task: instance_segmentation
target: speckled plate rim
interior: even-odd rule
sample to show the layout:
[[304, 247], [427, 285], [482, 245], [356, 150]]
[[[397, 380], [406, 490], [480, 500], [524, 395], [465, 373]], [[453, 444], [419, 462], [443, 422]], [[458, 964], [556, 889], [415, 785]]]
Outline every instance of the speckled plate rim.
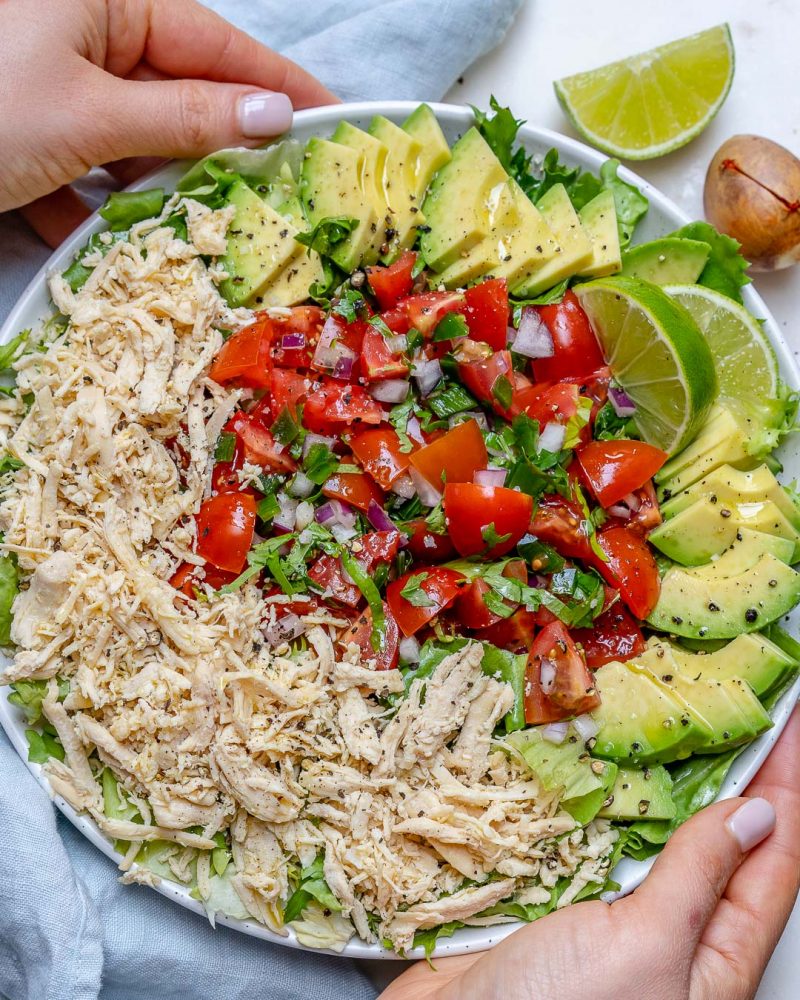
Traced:
[[[96, 212], [59, 247], [32, 279], [0, 329], [0, 345], [22, 329], [39, 324], [53, 311], [45, 283], [52, 270], [63, 270], [91, 234], [107, 227]], [[302, 111], [295, 115], [292, 135], [303, 141], [315, 134], [329, 134], [341, 119], [365, 127], [376, 113], [399, 123], [417, 106], [417, 102], [389, 101], [352, 103]], [[0, 688], [0, 722], [22, 760], [65, 817], [90, 841], [116, 863], [121, 857], [93, 820], [75, 812], [60, 796], [54, 796], [40, 765], [28, 762], [23, 715], [8, 702], [9, 688]], [[774, 727], [742, 752], [729, 772], [719, 798], [729, 798], [741, 794], [758, 771], [783, 729], [800, 694], [800, 677], [773, 708]], [[519, 138], [531, 153], [540, 154], [555, 146], [566, 162], [596, 171], [607, 157], [575, 139], [528, 124], [520, 129]], [[673, 202], [637, 174], [623, 167], [619, 176], [637, 185], [650, 201], [649, 214], [637, 233], [637, 243], [670, 232], [690, 220]], [[463, 928], [437, 946], [435, 956], [457, 955], [489, 949], [519, 928], [520, 924], [513, 923], [486, 928]], [[765, 328], [778, 357], [783, 378], [794, 388], [800, 388], [800, 375], [790, 349], [759, 294], [750, 286], [744, 289], [745, 304], [757, 316], [765, 319]], [[313, 952], [299, 942], [291, 929], [285, 938], [252, 921], [238, 920], [218, 915], [215, 922], [272, 943]], [[470, 109], [448, 104], [430, 103], [450, 142], [474, 122]], [[175, 160], [156, 169], [129, 187], [131, 191], [159, 185], [171, 190], [190, 163]], [[654, 860], [639, 862], [623, 858], [613, 875], [622, 888], [613, 898], [631, 893], [644, 879]], [[377, 944], [368, 944], [354, 936], [341, 953], [344, 957], [395, 960], [399, 957]], [[188, 888], [163, 880], [155, 890], [204, 918], [203, 904], [189, 896]], [[800, 474], [800, 448], [792, 441], [779, 452], [790, 478]], [[408, 958], [424, 957], [421, 948], [406, 953]], [[796, 630], [800, 615], [796, 609], [789, 618]]]

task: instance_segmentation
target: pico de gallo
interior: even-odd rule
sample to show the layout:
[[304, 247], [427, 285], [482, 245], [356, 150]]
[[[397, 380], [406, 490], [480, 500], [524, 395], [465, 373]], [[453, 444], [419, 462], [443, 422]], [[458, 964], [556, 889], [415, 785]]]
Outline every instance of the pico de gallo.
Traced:
[[211, 493], [196, 516], [196, 551], [206, 566], [183, 565], [171, 582], [189, 600], [203, 583], [227, 593], [254, 579], [268, 594], [283, 595], [275, 607], [286, 640], [301, 634], [300, 616], [324, 610], [341, 620], [340, 644], [353, 643], [380, 668], [414, 667], [426, 638], [472, 637], [515, 654], [528, 654], [518, 725], [548, 723], [590, 711], [600, 703], [591, 672], [609, 661], [630, 659], [645, 649], [640, 623], [653, 610], [659, 595], [659, 571], [646, 536], [661, 520], [652, 478], [668, 458], [663, 451], [636, 438], [629, 401], [612, 380], [589, 321], [571, 290], [550, 304], [510, 305], [506, 281], [492, 278], [461, 291], [432, 291], [418, 254], [407, 250], [393, 264], [355, 271], [326, 310], [315, 304], [256, 313], [254, 322], [222, 343], [209, 374], [221, 386], [242, 388], [241, 403], [227, 421], [216, 444]]

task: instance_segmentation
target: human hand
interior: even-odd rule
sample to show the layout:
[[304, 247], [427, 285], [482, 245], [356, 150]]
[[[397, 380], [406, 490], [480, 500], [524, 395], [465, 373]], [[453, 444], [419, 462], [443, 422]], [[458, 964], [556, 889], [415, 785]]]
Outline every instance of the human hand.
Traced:
[[686, 823], [671, 838], [643, 885], [633, 894], [609, 906], [599, 901], [576, 903], [518, 931], [488, 953], [435, 961], [436, 972], [421, 962], [400, 977], [381, 996], [381, 1000], [581, 1000], [619, 1000], [633, 996], [645, 1000], [751, 1000], [793, 906], [800, 884], [800, 789], [796, 780], [800, 753], [800, 709], [796, 710], [776, 747], [748, 789], [747, 798], [730, 800], [710, 806]]
[[0, 90], [0, 147], [3, 151], [3, 169], [0, 178], [0, 212], [27, 204], [26, 217], [51, 245], [57, 245], [89, 212], [67, 185], [94, 166], [107, 164], [111, 173], [126, 184], [155, 163], [149, 158], [198, 157], [227, 146], [256, 146], [291, 127], [292, 109], [336, 102], [335, 96], [301, 68], [255, 41], [194, 0], [15, 0], [0, 4], [0, 56], [3, 66], [3, 86]]

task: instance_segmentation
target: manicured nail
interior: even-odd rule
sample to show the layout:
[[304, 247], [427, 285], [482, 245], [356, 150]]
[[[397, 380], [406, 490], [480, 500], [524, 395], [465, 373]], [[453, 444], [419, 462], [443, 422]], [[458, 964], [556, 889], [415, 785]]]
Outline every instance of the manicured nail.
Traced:
[[291, 128], [293, 117], [293, 108], [289, 97], [283, 93], [264, 91], [244, 95], [239, 101], [238, 109], [241, 132], [246, 138], [263, 138], [281, 134]]
[[726, 824], [728, 828], [738, 842], [743, 853], [750, 850], [762, 841], [774, 830], [776, 822], [776, 813], [771, 803], [764, 798], [751, 798], [727, 819]]

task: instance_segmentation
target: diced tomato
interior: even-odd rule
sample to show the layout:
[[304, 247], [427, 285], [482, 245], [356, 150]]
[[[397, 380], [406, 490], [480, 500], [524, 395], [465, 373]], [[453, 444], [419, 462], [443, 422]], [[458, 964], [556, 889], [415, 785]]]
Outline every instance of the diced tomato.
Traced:
[[533, 420], [538, 421], [541, 430], [550, 422], [565, 424], [577, 413], [579, 395], [579, 387], [572, 383], [557, 383], [553, 385], [534, 385], [518, 393], [515, 403], [518, 408]]
[[590, 557], [592, 552], [588, 537], [582, 527], [583, 515], [581, 508], [576, 502], [555, 494], [544, 494], [539, 500], [537, 508], [530, 526], [530, 532], [541, 541], [555, 548], [558, 553], [566, 557], [586, 559]]
[[574, 640], [582, 646], [587, 665], [592, 669], [596, 669], [606, 663], [613, 661], [624, 661], [644, 652], [646, 645], [640, 628], [625, 608], [618, 602], [595, 619], [592, 628], [574, 629], [571, 634]]
[[[484, 599], [491, 589], [488, 583], [481, 576], [476, 576], [457, 598], [453, 608], [455, 617], [459, 624], [469, 629], [484, 629], [504, 619], [502, 615], [490, 609]], [[505, 577], [527, 583], [527, 569], [523, 559], [511, 559], [501, 573]], [[517, 606], [508, 599], [503, 599], [503, 603], [510, 611]]]
[[270, 319], [262, 318], [234, 335], [225, 342], [212, 363], [209, 374], [212, 379], [220, 384], [226, 384], [234, 381], [241, 386], [258, 389], [268, 388], [270, 384], [270, 374], [272, 365], [270, 352], [274, 329]]
[[[446, 608], [451, 605], [467, 582], [467, 577], [457, 571], [441, 566], [417, 568], [389, 584], [386, 593], [386, 599], [402, 632], [406, 636], [412, 635]], [[401, 592], [408, 583], [411, 577], [422, 575], [419, 585], [426, 597], [426, 606], [418, 606], [403, 597]]]
[[233, 581], [238, 574], [221, 570], [209, 563], [202, 567], [203, 573], [202, 581], [198, 574], [199, 567], [190, 563], [183, 563], [169, 581], [172, 586], [187, 598], [194, 599], [196, 595], [195, 590], [206, 584], [216, 590]]
[[[529, 529], [534, 502], [530, 495], [504, 487], [485, 486], [469, 483], [449, 481], [445, 484], [443, 502], [448, 532], [458, 552], [465, 557], [480, 554], [497, 557], [509, 552]], [[487, 544], [486, 533], [492, 531], [503, 540], [491, 545]]]
[[286, 597], [280, 587], [272, 586], [264, 592], [264, 599], [281, 596], [281, 601], [270, 602], [270, 606], [274, 609], [276, 619], [279, 620], [289, 614], [301, 616], [312, 614], [325, 607], [317, 596], [309, 593], [294, 595], [290, 598]]
[[[370, 502], [374, 501], [382, 506], [384, 501], [383, 493], [370, 476], [365, 473], [334, 472], [324, 483], [322, 489], [323, 494], [327, 497], [343, 501], [365, 512], [369, 509]], [[341, 464], [352, 464], [352, 456], [344, 456]]]
[[533, 360], [533, 370], [537, 381], [555, 381], [587, 374], [603, 366], [604, 360], [597, 340], [586, 315], [573, 292], [568, 290], [561, 303], [536, 307], [552, 336], [554, 345], [554, 356]]
[[458, 371], [459, 377], [467, 389], [480, 401], [494, 407], [499, 407], [499, 412], [506, 412], [503, 408], [495, 393], [499, 391], [502, 397], [502, 391], [499, 387], [495, 388], [498, 380], [504, 377], [509, 384], [509, 389], [514, 389], [512, 378], [513, 369], [511, 355], [508, 350], [500, 350], [486, 358], [470, 361], [463, 361], [458, 364]]
[[614, 441], [592, 441], [579, 447], [576, 454], [592, 493], [603, 507], [613, 506], [629, 494], [645, 485], [667, 460], [668, 456], [665, 452], [645, 442], [633, 440], [618, 440]]
[[402, 452], [402, 444], [394, 428], [388, 425], [383, 427], [360, 430], [353, 434], [349, 442], [356, 459], [369, 475], [384, 489], [388, 490], [396, 479], [407, 470], [412, 452]]
[[465, 299], [463, 293], [455, 292], [430, 291], [402, 299], [400, 303], [405, 309], [411, 326], [425, 335], [431, 334], [445, 314], [452, 312], [463, 312], [465, 305]]
[[629, 519], [617, 522], [646, 534], [661, 523], [663, 519], [660, 510], [654, 486], [651, 480], [641, 488], [632, 492], [638, 506], [632, 512]]
[[345, 382], [355, 380], [359, 374], [358, 358], [360, 354], [364, 337], [370, 327], [365, 321], [358, 319], [351, 323], [332, 311], [326, 318], [318, 339], [311, 365], [314, 370]]
[[303, 412], [303, 423], [311, 431], [322, 434], [331, 433], [341, 433], [343, 426], [355, 423], [380, 424], [384, 418], [384, 412], [380, 404], [371, 397], [363, 387], [344, 383], [331, 379], [324, 379], [321, 385], [314, 388], [307, 395]]
[[544, 606], [540, 606], [535, 612], [532, 612], [535, 624], [540, 627], [543, 627], [559, 620], [558, 616]]
[[[596, 411], [607, 401], [609, 384], [611, 379], [611, 371], [609, 367], [604, 366], [594, 371], [581, 377], [579, 381], [579, 391], [580, 395], [591, 399], [595, 405], [592, 416], [596, 416]], [[576, 381], [571, 378], [564, 381]]]
[[[562, 622], [554, 622], [543, 629], [536, 639], [530, 651], [525, 686], [525, 711], [527, 724], [536, 725], [591, 711], [601, 703], [591, 675], [584, 660]], [[544, 665], [545, 676], [546, 692], [542, 685], [542, 671]]]
[[406, 526], [409, 533], [409, 541], [406, 548], [416, 562], [425, 563], [434, 563], [443, 562], [455, 556], [456, 551], [448, 534], [438, 534], [430, 531], [423, 517], [409, 522]]
[[272, 371], [270, 394], [261, 400], [253, 413], [260, 416], [268, 407], [273, 423], [287, 406], [291, 414], [296, 417], [298, 403], [302, 402], [306, 395], [316, 384], [303, 376], [292, 371], [277, 368]]
[[522, 607], [516, 610], [510, 617], [501, 619], [488, 627], [475, 632], [475, 638], [489, 642], [496, 646], [517, 654], [529, 651], [534, 639], [536, 623], [534, 613]]
[[385, 311], [381, 314], [381, 318], [388, 328], [396, 335], [403, 335], [408, 333], [411, 328], [411, 324], [407, 310], [402, 302], [393, 308]]
[[211, 480], [213, 492], [221, 493], [240, 490], [241, 484], [236, 471], [242, 464], [241, 460], [232, 462], [218, 462], [213, 466]]
[[509, 320], [508, 288], [506, 279], [490, 279], [468, 288], [465, 292], [466, 309], [465, 315], [472, 339], [488, 343], [496, 352], [506, 348]]
[[379, 266], [366, 268], [367, 279], [382, 311], [392, 309], [400, 299], [410, 294], [413, 283], [412, 273], [417, 259], [417, 253], [406, 249], [392, 264], [383, 267]]
[[[357, 586], [349, 581], [346, 576], [340, 559], [323, 553], [309, 568], [307, 576], [326, 592], [325, 596], [352, 607], [358, 606], [363, 596]], [[367, 534], [360, 539], [362, 549], [353, 556], [363, 567], [370, 575], [379, 563], [390, 562], [397, 555], [401, 539], [398, 531], [383, 531]]]
[[592, 552], [589, 561], [610, 584], [619, 590], [621, 599], [638, 619], [646, 619], [656, 605], [660, 592], [660, 578], [656, 562], [646, 541], [639, 532], [626, 527], [611, 525], [603, 528], [597, 535], [597, 543], [608, 558], [605, 562]]
[[391, 350], [383, 333], [370, 325], [365, 333], [362, 345], [360, 363], [362, 376], [368, 381], [405, 378], [409, 375], [409, 367], [402, 355]]
[[253, 496], [247, 493], [224, 492], [212, 497], [203, 502], [196, 517], [197, 527], [197, 538], [196, 553], [219, 569], [238, 574], [243, 570], [253, 537], [256, 517], [256, 502]]
[[274, 334], [272, 348], [272, 361], [274, 366], [295, 369], [305, 369], [310, 366], [316, 344], [325, 319], [324, 311], [316, 306], [299, 306], [292, 308], [289, 316], [272, 316], [271, 321], [274, 327]]
[[488, 460], [486, 448], [479, 426], [473, 418], [457, 425], [441, 437], [409, 455], [409, 465], [437, 490], [443, 491], [445, 483], [471, 483], [475, 472], [486, 467]]
[[388, 604], [384, 601], [383, 606], [385, 625], [382, 643], [377, 651], [373, 646], [372, 641], [373, 618], [371, 609], [366, 608], [349, 628], [342, 633], [339, 641], [345, 649], [351, 642], [360, 648], [362, 661], [375, 660], [375, 669], [388, 670], [396, 667], [399, 659], [399, 631], [397, 623]]
[[232, 417], [225, 426], [225, 431], [235, 433], [244, 460], [273, 472], [292, 472], [298, 467], [285, 448], [276, 441], [272, 434], [257, 417], [239, 412]]

